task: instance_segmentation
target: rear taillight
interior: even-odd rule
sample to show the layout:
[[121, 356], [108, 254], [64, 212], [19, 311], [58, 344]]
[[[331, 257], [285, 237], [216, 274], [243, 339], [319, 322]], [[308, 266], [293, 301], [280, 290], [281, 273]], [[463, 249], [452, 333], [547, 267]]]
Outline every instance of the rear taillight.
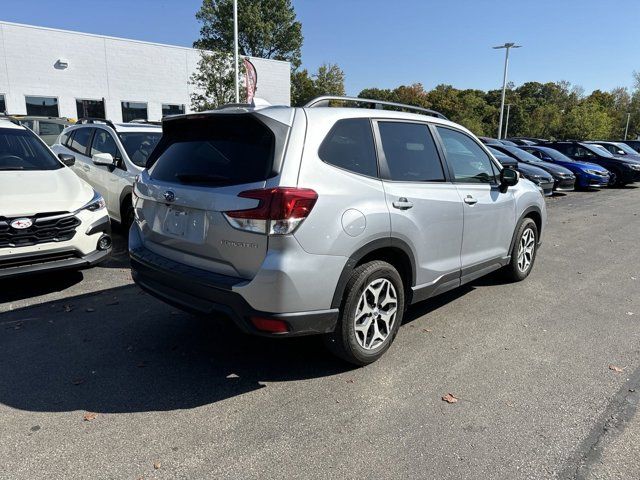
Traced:
[[239, 193], [239, 197], [255, 199], [259, 201], [258, 205], [252, 209], [229, 211], [223, 213], [233, 227], [243, 230], [274, 235], [283, 235], [292, 233], [309, 214], [317, 201], [318, 195], [314, 190], [289, 187], [275, 187], [277, 188], [251, 190]]

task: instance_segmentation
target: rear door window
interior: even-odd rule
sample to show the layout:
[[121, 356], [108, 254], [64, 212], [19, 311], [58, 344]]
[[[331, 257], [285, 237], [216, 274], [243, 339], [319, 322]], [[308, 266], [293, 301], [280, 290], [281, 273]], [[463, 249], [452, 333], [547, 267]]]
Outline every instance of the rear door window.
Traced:
[[76, 130], [74, 135], [69, 146], [70, 149], [83, 155], [86, 155], [88, 145], [89, 145], [94, 129], [92, 128], [81, 128]]
[[364, 118], [338, 120], [322, 143], [318, 153], [321, 160], [335, 166], [355, 173], [372, 177], [376, 177], [378, 172], [373, 135], [370, 121]]
[[163, 136], [150, 158], [148, 167], [151, 177], [162, 181], [217, 186], [235, 185], [263, 181], [274, 175], [273, 171], [275, 136], [269, 128], [252, 115], [236, 114], [232, 115], [213, 115], [200, 119], [178, 119], [166, 123]]
[[379, 121], [378, 125], [381, 141], [388, 170], [389, 180], [415, 182], [441, 182], [446, 180], [434, 140], [427, 125], [417, 123], [391, 122]]
[[107, 153], [111, 154], [114, 159], [120, 158], [118, 148], [111, 134], [107, 131], [102, 129], [98, 129], [93, 139], [91, 150], [91, 156], [96, 154]]

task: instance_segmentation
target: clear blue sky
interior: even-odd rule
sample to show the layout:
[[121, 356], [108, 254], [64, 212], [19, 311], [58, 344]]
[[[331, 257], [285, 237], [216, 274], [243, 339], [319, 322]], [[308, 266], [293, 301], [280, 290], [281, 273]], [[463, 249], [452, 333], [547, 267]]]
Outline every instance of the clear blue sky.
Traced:
[[[514, 51], [511, 60], [510, 79], [518, 85], [526, 81], [566, 80], [584, 87], [586, 91], [631, 85], [632, 70], [640, 70], [640, 0], [535, 0], [293, 0], [304, 33], [303, 66], [314, 71], [321, 62], [337, 63], [345, 70], [347, 93], [356, 95], [362, 88], [375, 86], [383, 88], [419, 82], [430, 88], [440, 83], [448, 83], [460, 88], [497, 89], [501, 83], [503, 51], [491, 50], [491, 46], [514, 40], [525, 47]], [[165, 43], [188, 46], [198, 37], [199, 27], [194, 15], [202, 1], [194, 0], [2, 0], [1, 20]]]

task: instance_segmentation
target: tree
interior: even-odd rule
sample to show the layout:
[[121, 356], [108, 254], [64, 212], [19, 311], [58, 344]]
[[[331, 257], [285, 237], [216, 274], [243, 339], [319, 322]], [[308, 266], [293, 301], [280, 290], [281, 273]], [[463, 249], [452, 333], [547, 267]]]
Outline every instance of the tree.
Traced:
[[[233, 56], [226, 53], [214, 51], [209, 53], [202, 51], [197, 71], [190, 77], [190, 83], [196, 88], [191, 95], [191, 106], [193, 110], [198, 111], [209, 110], [227, 103], [231, 103], [235, 101], [235, 85]], [[244, 89], [240, 89], [241, 101], [246, 100], [246, 93]]]
[[[238, 46], [240, 55], [289, 61], [295, 69], [301, 64], [301, 48], [303, 40], [301, 23], [297, 21], [295, 12], [290, 0], [238, 0]], [[195, 48], [228, 53], [233, 51], [233, 0], [204, 0], [195, 18], [201, 23], [200, 38], [194, 44]]]
[[345, 96], [344, 77], [344, 72], [335, 64], [324, 64], [320, 66], [315, 74], [310, 75], [307, 69], [296, 71], [292, 73], [291, 82], [291, 90], [292, 104], [295, 106], [302, 106], [312, 99], [319, 96], [324, 95]]
[[562, 124], [562, 136], [566, 138], [570, 138], [578, 140], [591, 139], [605, 139], [610, 137], [613, 124], [611, 118], [603, 107], [596, 103], [588, 101], [584, 101], [572, 109], [564, 118]]

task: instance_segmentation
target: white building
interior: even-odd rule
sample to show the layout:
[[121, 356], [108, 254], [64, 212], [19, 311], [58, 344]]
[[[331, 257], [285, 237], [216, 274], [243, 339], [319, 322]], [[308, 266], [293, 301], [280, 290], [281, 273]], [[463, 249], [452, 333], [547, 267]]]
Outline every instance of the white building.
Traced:
[[[188, 82], [200, 59], [200, 51], [190, 48], [167, 45], [4, 22], [0, 22], [0, 110], [13, 114], [60, 116], [75, 118], [86, 116], [106, 117], [116, 122], [142, 118], [157, 120], [165, 114], [190, 112], [190, 94], [195, 88]], [[257, 96], [274, 104], [290, 105], [290, 66], [288, 62], [250, 58], [258, 73]]]

